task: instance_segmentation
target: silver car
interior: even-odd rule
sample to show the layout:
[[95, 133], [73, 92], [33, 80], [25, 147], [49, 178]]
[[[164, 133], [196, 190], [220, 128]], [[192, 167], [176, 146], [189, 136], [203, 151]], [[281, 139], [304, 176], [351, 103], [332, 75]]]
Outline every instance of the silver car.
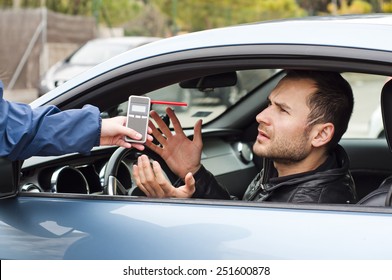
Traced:
[[131, 49], [160, 39], [155, 37], [133, 36], [127, 37], [98, 38], [89, 41], [63, 60], [58, 62], [49, 69], [43, 76], [38, 87], [38, 92], [39, 96], [44, 94], [67, 81], [77, 75], [106, 60]]
[[[131, 166], [142, 152], [111, 147], [94, 148], [90, 155], [72, 154], [55, 157], [33, 157], [21, 163], [3, 164], [0, 207], [0, 259], [171, 259], [248, 259], [338, 259], [363, 260], [392, 258], [392, 208], [387, 198], [378, 207], [365, 204], [324, 205], [193, 199], [147, 199], [134, 184]], [[268, 95], [284, 74], [284, 69], [304, 69], [333, 70], [341, 72], [354, 88], [356, 106], [347, 133], [340, 143], [346, 150], [351, 160], [351, 172], [354, 178], [359, 199], [378, 189], [381, 182], [392, 174], [392, 154], [385, 139], [374, 139], [366, 137], [370, 116], [380, 103], [380, 91], [379, 82], [392, 75], [392, 15], [373, 15], [359, 16], [315, 17], [298, 19], [271, 21], [203, 31], [160, 40], [128, 51], [104, 62], [69, 80], [31, 103], [32, 108], [54, 103], [62, 109], [78, 108], [88, 103], [99, 107], [104, 117], [124, 114], [129, 95], [152, 95], [153, 99], [165, 100], [167, 96], [183, 89], [196, 100], [187, 109], [177, 114], [188, 136], [193, 137], [193, 125], [198, 118], [203, 119], [203, 145], [202, 163], [232, 195], [241, 198], [249, 183], [262, 167], [262, 159], [253, 156], [251, 148], [257, 133], [255, 115], [266, 107]], [[216, 97], [216, 90], [239, 86], [241, 94], [230, 104], [222, 104]], [[147, 149], [143, 153], [160, 162], [168, 178], [173, 182], [178, 179], [157, 155]], [[109, 177], [126, 188], [121, 190], [107, 181]]]

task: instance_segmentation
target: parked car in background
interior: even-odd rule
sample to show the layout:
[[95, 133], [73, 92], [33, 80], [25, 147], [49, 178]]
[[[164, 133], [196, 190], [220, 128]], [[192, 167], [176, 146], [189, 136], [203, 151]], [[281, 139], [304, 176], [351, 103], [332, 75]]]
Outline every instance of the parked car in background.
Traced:
[[38, 89], [39, 96], [44, 94], [67, 81], [73, 77], [102, 62], [112, 57], [131, 49], [160, 39], [156, 37], [132, 36], [127, 37], [123, 37], [101, 38], [90, 40], [65, 59], [56, 63], [47, 71], [41, 79]]
[[[52, 104], [64, 110], [92, 104], [100, 108], [103, 117], [122, 115], [126, 113], [128, 99], [131, 94], [147, 96], [160, 100], [181, 98], [177, 93], [183, 90], [196, 101], [186, 111], [176, 113], [187, 136], [193, 138], [195, 121], [202, 119], [203, 150], [200, 161], [237, 200], [197, 199], [162, 199], [145, 197], [135, 185], [131, 168], [142, 153], [159, 162], [170, 181], [179, 180], [167, 167], [160, 157], [149, 149], [142, 151], [112, 147], [96, 147], [89, 155], [76, 154], [48, 157], [34, 157], [11, 165], [0, 162], [0, 259], [95, 259], [184, 260], [197, 259], [259, 260], [263, 259], [392, 260], [392, 209], [390, 199], [384, 199], [381, 205], [373, 206], [366, 204], [302, 204], [241, 201], [245, 191], [253, 177], [263, 168], [263, 159], [252, 155], [252, 147], [257, 135], [256, 115], [268, 106], [268, 95], [284, 75], [286, 69], [301, 69], [338, 71], [348, 80], [354, 89], [355, 106], [348, 130], [340, 143], [350, 157], [350, 169], [359, 199], [376, 190], [384, 179], [392, 175], [392, 154], [385, 139], [366, 138], [368, 123], [372, 113], [380, 103], [381, 86], [392, 73], [392, 15], [375, 14], [373, 15], [321, 17], [271, 21], [202, 31], [160, 40], [128, 51], [110, 59], [73, 78], [32, 102], [32, 108]], [[241, 87], [241, 95], [229, 106], [214, 101], [213, 89]], [[385, 110], [392, 115], [392, 107]]]

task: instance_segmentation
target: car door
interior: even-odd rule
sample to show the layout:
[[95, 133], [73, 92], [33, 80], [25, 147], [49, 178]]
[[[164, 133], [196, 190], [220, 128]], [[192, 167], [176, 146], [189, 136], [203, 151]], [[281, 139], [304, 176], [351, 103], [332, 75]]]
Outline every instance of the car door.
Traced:
[[392, 244], [389, 237], [392, 230], [391, 211], [346, 207], [320, 207], [250, 203], [226, 203], [215, 201], [166, 200], [119, 198], [110, 199], [99, 197], [63, 197], [54, 195], [36, 197], [30, 194], [2, 201], [0, 205], [1, 259], [8, 259], [390, 259], [391, 254], [388, 249]]

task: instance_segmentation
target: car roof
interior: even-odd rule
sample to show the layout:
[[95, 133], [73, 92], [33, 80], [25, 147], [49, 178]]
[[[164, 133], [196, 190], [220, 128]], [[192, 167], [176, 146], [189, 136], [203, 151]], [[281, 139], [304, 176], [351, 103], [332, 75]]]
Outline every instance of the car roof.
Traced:
[[[373, 46], [377, 49], [381, 49], [392, 50], [392, 45], [386, 43], [391, 39], [389, 37], [377, 37], [376, 34], [387, 35], [392, 29], [392, 14], [373, 14], [369, 15], [357, 15], [297, 18], [280, 20], [269, 21], [218, 28], [185, 34], [169, 38], [159, 45], [164, 48], [157, 51], [164, 52], [168, 48], [173, 51], [192, 48], [232, 44], [284, 43], [330, 45], [336, 45], [356, 47], [369, 47]], [[363, 34], [374, 34], [371, 40]]]
[[191, 50], [212, 48], [221, 46], [290, 45], [317, 46], [327, 46], [392, 52], [392, 14], [368, 14], [366, 15], [326, 16], [319, 16], [268, 21], [212, 29], [185, 34], [159, 40], [128, 51], [112, 58], [90, 69], [52, 91], [54, 93], [44, 95], [39, 102], [32, 102], [33, 106], [45, 103], [65, 89], [64, 87], [72, 88], [98, 75], [130, 63], [151, 57]]
[[131, 50], [106, 62], [109, 66], [111, 62], [121, 65], [137, 60], [143, 57], [155, 56], [167, 53], [172, 53], [192, 49], [234, 45], [277, 44], [285, 44], [308, 45], [331, 46], [381, 50], [384, 51], [392, 51], [392, 14], [372, 14], [368, 15], [359, 15], [312, 17], [298, 18], [270, 21], [219, 28], [185, 34], [168, 38], [151, 43], [140, 48]]
[[[284, 44], [295, 44], [326, 45], [374, 49], [392, 51], [392, 40], [390, 35], [392, 31], [392, 14], [374, 14], [370, 15], [361, 15], [318, 17], [311, 17], [279, 20], [233, 26], [197, 32], [171, 38], [160, 44], [160, 52], [173, 51], [184, 49], [203, 47], [222, 45], [253, 44], [263, 44], [267, 43]], [[371, 38], [367, 37], [371, 34]]]

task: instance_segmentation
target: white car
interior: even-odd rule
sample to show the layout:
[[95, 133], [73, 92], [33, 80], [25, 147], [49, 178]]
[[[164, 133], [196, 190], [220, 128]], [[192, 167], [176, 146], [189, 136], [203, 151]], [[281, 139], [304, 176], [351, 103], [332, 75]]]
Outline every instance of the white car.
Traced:
[[160, 39], [156, 37], [132, 36], [127, 37], [99, 38], [88, 41], [72, 54], [65, 59], [52, 66], [44, 75], [39, 84], [38, 91], [39, 97], [51, 90], [67, 81], [77, 75], [100, 63], [105, 61], [115, 56], [131, 49]]
[[[134, 185], [132, 167], [142, 153], [158, 161], [173, 185], [179, 179], [158, 155], [148, 148], [142, 151], [112, 147], [97, 147], [88, 154], [72, 154], [49, 157], [33, 157], [15, 164], [0, 162], [0, 259], [149, 260], [272, 260], [392, 260], [392, 184], [389, 189], [389, 199], [383, 198], [378, 206], [366, 204], [305, 204], [241, 201], [249, 184], [262, 168], [263, 159], [252, 153], [252, 146], [257, 136], [256, 115], [268, 106], [268, 95], [285, 74], [285, 69], [301, 69], [338, 71], [347, 78], [355, 93], [356, 113], [351, 120], [356, 131], [339, 143], [346, 151], [350, 159], [350, 171], [355, 182], [358, 201], [379, 189], [381, 182], [392, 175], [392, 154], [385, 139], [362, 138], [366, 134], [370, 115], [380, 103], [381, 87], [392, 74], [392, 15], [377, 15], [318, 17], [264, 22], [197, 32], [160, 40], [128, 51], [106, 61], [77, 76], [29, 104], [34, 108], [51, 104], [63, 109], [79, 108], [88, 103], [97, 106], [105, 117], [124, 114], [130, 94], [152, 97], [162, 101], [179, 96], [178, 92], [185, 88], [191, 97], [200, 100], [192, 104], [188, 110], [177, 114], [187, 136], [193, 138], [195, 120], [202, 119], [203, 148], [201, 162], [237, 200], [148, 198]], [[214, 91], [223, 87], [234, 87], [239, 84], [244, 92], [230, 107], [216, 102]], [[37, 271], [43, 271], [48, 267], [37, 267]], [[392, 116], [391, 108], [383, 107]]]

